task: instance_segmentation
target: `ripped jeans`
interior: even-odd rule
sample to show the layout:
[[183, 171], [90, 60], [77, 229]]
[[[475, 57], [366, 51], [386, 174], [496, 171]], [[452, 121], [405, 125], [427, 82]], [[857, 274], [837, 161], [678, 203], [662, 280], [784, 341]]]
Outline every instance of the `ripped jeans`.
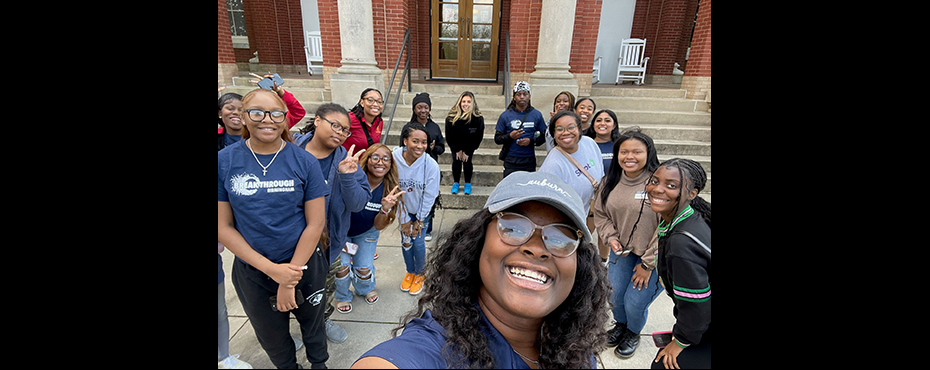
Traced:
[[425, 236], [432, 218], [428, 217], [424, 221], [424, 225], [418, 237], [412, 238], [402, 234], [401, 232], [402, 244], [402, 252], [405, 262], [406, 272], [419, 275], [424, 273], [425, 261]]
[[356, 236], [349, 236], [346, 241], [358, 244], [358, 250], [354, 256], [344, 252], [340, 254], [342, 266], [349, 267], [350, 269], [349, 273], [342, 277], [339, 277], [340, 273], [337, 273], [335, 280], [336, 289], [335, 294], [336, 301], [352, 301], [352, 295], [349, 289], [350, 284], [354, 285], [355, 293], [363, 297], [374, 289], [376, 284], [375, 277], [375, 268], [373, 264], [373, 260], [380, 231], [373, 227], [368, 230]]

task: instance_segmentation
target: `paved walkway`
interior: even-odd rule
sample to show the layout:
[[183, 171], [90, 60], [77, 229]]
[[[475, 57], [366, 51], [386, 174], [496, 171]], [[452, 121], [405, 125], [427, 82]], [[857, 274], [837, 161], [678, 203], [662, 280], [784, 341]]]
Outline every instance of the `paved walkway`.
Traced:
[[[328, 342], [329, 360], [326, 365], [330, 368], [348, 368], [365, 352], [379, 343], [391, 338], [390, 331], [397, 326], [400, 316], [415, 307], [417, 297], [399, 289], [405, 270], [400, 244], [400, 234], [395, 225], [383, 231], [378, 244], [379, 259], [375, 261], [377, 289], [380, 299], [373, 305], [366, 304], [364, 297], [354, 296], [352, 313], [344, 314], [335, 311], [331, 318], [347, 331], [349, 339], [339, 344]], [[253, 329], [240, 303], [230, 278], [234, 255], [227, 250], [222, 253], [225, 275], [226, 301], [230, 326], [230, 354], [240, 354], [239, 359], [249, 363], [255, 368], [270, 368], [274, 367], [256, 339]], [[657, 351], [649, 334], [658, 331], [671, 330], [674, 320], [672, 313], [672, 303], [664, 291], [650, 307], [650, 313], [640, 341], [640, 345], [632, 358], [624, 360], [615, 356], [611, 347], [601, 353], [598, 368], [648, 368]], [[470, 216], [475, 210], [450, 210], [437, 210], [433, 235], [450, 230], [458, 220]], [[305, 351], [302, 347], [297, 353], [298, 362], [305, 368], [310, 368]], [[292, 315], [291, 320], [291, 334], [299, 338], [299, 325]], [[427, 255], [436, 242], [436, 238], [427, 243]], [[444, 194], [444, 196], [466, 196], [460, 195]]]

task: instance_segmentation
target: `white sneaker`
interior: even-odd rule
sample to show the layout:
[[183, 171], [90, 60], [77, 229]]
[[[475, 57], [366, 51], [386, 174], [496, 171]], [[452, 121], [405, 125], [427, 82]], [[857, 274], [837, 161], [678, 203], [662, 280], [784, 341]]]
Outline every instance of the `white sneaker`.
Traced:
[[235, 354], [228, 357], [223, 360], [218, 362], [219, 369], [252, 369], [253, 367], [249, 364], [243, 361], [238, 360], [239, 354]]
[[426, 234], [425, 237], [425, 241], [431, 241], [432, 239], [432, 238], [431, 234]]

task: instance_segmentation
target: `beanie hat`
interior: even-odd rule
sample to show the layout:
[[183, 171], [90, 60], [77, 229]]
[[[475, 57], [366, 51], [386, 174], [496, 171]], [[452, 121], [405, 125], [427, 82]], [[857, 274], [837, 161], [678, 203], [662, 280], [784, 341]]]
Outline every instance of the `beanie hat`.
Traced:
[[426, 103], [431, 109], [431, 101], [429, 97], [429, 93], [423, 92], [425, 93], [420, 93], [415, 96], [411, 105], [415, 108], [418, 103], [422, 102]]

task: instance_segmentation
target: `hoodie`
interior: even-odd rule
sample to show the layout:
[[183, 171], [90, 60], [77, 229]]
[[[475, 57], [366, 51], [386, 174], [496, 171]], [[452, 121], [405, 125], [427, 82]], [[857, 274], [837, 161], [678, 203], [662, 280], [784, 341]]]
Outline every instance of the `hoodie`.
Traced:
[[[335, 148], [332, 162], [328, 169], [323, 169], [325, 182], [330, 188], [330, 193], [325, 199], [326, 220], [330, 241], [330, 245], [326, 252], [330, 266], [335, 261], [346, 242], [351, 220], [351, 212], [361, 212], [369, 200], [371, 191], [366, 174], [360, 166], [356, 172], [343, 174], [338, 172], [338, 164], [347, 157], [347, 149], [341, 146]], [[306, 150], [305, 146], [313, 138], [313, 132], [305, 135], [295, 134], [294, 141], [301, 149]]]
[[427, 218], [434, 203], [439, 194], [440, 169], [437, 163], [428, 155], [424, 155], [417, 159], [412, 165], [408, 166], [403, 156], [406, 147], [398, 146], [393, 149], [393, 162], [398, 171], [398, 178], [400, 189], [406, 191], [403, 197], [403, 212], [399, 212], [399, 219], [402, 224], [412, 219], [421, 221]]

